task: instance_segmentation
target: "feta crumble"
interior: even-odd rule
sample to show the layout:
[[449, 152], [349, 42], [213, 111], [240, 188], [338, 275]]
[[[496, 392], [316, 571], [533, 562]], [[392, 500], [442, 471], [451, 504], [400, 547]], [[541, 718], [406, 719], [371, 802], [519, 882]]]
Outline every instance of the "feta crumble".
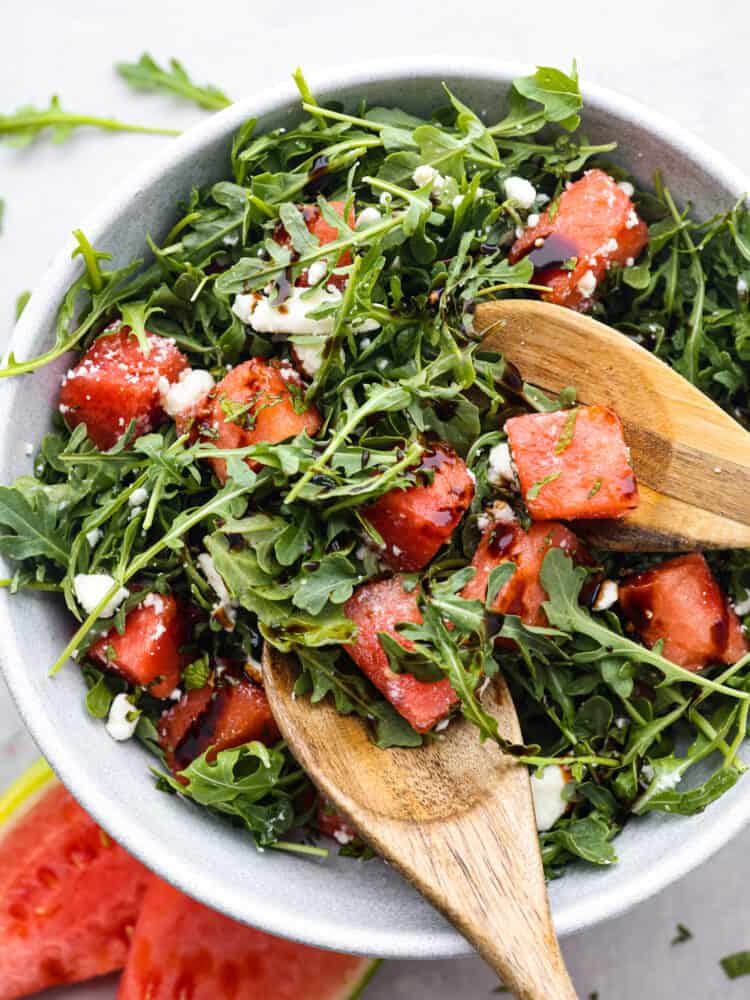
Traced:
[[128, 503], [130, 507], [138, 507], [143, 505], [149, 498], [149, 492], [143, 487], [139, 487], [133, 491], [133, 492], [128, 499]]
[[332, 332], [335, 320], [333, 314], [316, 319], [307, 315], [325, 305], [337, 305], [341, 298], [341, 292], [332, 285], [327, 288], [317, 287], [311, 289], [295, 286], [286, 300], [278, 305], [273, 304], [269, 296], [259, 293], [239, 294], [235, 297], [232, 310], [241, 321], [259, 333], [314, 334], [328, 335]]
[[736, 287], [737, 293], [740, 298], [746, 298], [748, 294], [748, 282], [742, 277], [738, 278]]
[[220, 574], [216, 568], [214, 561], [209, 553], [203, 552], [197, 558], [198, 566], [219, 599], [214, 609], [221, 609], [233, 624], [236, 620], [236, 612], [237, 604], [232, 598]]
[[628, 181], [620, 181], [617, 185], [628, 197], [632, 198], [635, 192], [633, 184]]
[[592, 607], [594, 611], [602, 611], [607, 609], [614, 605], [619, 599], [619, 588], [617, 582], [610, 579], [605, 579], [601, 584], [598, 590]]
[[175, 418], [197, 404], [214, 386], [214, 379], [208, 371], [197, 369], [188, 369], [180, 373], [178, 380], [172, 383], [162, 376], [158, 384], [162, 407], [169, 417]]
[[585, 272], [577, 283], [577, 287], [579, 291], [584, 298], [590, 298], [595, 292], [597, 285], [597, 279], [590, 269]]
[[626, 222], [626, 228], [629, 229], [635, 228], [639, 223], [639, 219], [637, 214], [634, 208], [629, 211], [629, 213]]
[[307, 270], [307, 279], [310, 285], [313, 286], [318, 284], [326, 277], [328, 269], [327, 261], [325, 258], [313, 262]]
[[[111, 575], [103, 573], [95, 573], [93, 574], [77, 574], [74, 578], [73, 587], [76, 600], [89, 615], [116, 582]], [[113, 596], [104, 606], [99, 613], [100, 618], [111, 618], [124, 599], [129, 596], [129, 591], [125, 587], [120, 587]]]
[[107, 721], [105, 727], [111, 738], [117, 741], [125, 741], [133, 737], [142, 712], [134, 706], [128, 694], [121, 692], [114, 697], [110, 707]]
[[537, 828], [539, 832], [548, 830], [565, 814], [568, 808], [568, 802], [564, 799], [562, 794], [567, 783], [564, 769], [559, 765], [548, 765], [540, 775], [536, 774], [531, 777], [531, 787]]
[[445, 178], [432, 166], [425, 164], [421, 164], [413, 172], [412, 179], [418, 188], [423, 188], [432, 181], [431, 193], [437, 197], [442, 193], [445, 183]]
[[507, 486], [516, 487], [518, 481], [509, 446], [507, 441], [494, 446], [490, 451], [488, 458], [488, 481], [497, 486]]
[[103, 536], [103, 532], [98, 528], [93, 528], [85, 534], [86, 539], [89, 545], [92, 549], [96, 546]]
[[532, 228], [536, 227], [539, 223], [540, 217], [538, 213], [532, 213], [528, 215], [526, 222], [527, 228]]
[[506, 196], [519, 207], [523, 209], [530, 209], [533, 205], [537, 195], [536, 189], [529, 181], [524, 178], [516, 176], [512, 176], [505, 179], [504, 186]]
[[323, 362], [325, 345], [327, 342], [327, 338], [320, 338], [320, 343], [313, 343], [303, 344], [294, 342], [294, 355], [298, 365], [308, 377], [314, 377], [320, 369]]
[[733, 605], [735, 613], [740, 617], [742, 617], [750, 613], [750, 590], [745, 589], [745, 597], [743, 601], [738, 602]]
[[25, 456], [30, 457], [32, 456], [34, 451], [34, 445], [30, 442], [26, 442], [24, 448], [24, 452]]
[[363, 229], [371, 226], [381, 221], [381, 214], [375, 207], [366, 207], [359, 215], [356, 220], [356, 229]]

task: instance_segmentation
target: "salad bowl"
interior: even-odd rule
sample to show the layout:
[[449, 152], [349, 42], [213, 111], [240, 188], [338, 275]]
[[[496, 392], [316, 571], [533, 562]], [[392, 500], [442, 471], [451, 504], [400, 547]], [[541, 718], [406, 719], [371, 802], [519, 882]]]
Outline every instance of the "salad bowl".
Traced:
[[[46, 672], [70, 637], [69, 615], [53, 595], [4, 592], [0, 600], [0, 660], [26, 725], [60, 777], [105, 830], [153, 870], [199, 900], [239, 920], [312, 945], [385, 957], [434, 958], [464, 955], [471, 950], [463, 938], [387, 865], [332, 856], [325, 860], [254, 849], [246, 835], [156, 789], [145, 750], [134, 741], [117, 745], [82, 707], [82, 681], [72, 665], [51, 679]], [[611, 867], [575, 866], [549, 886], [556, 931], [563, 936], [611, 917], [647, 897], [707, 859], [750, 819], [750, 786], [745, 778], [702, 814], [682, 818], [652, 813], [629, 824], [616, 842], [619, 863]], [[140, 170], [81, 226], [94, 247], [111, 252], [117, 267], [144, 253], [146, 232], [161, 241], [175, 222], [175, 205], [188, 197], [191, 188], [221, 179], [226, 174], [231, 137], [247, 118], [257, 117], [260, 130], [290, 126], [299, 112], [299, 97], [290, 84], [244, 99], [178, 138], [161, 156]], [[619, 149], [611, 156], [647, 188], [658, 168], [682, 205], [690, 202], [699, 218], [730, 206], [750, 185], [743, 175], [716, 153], [668, 121], [629, 100], [594, 87], [583, 86], [583, 127], [591, 142], [617, 140]], [[443, 103], [442, 84], [491, 119], [500, 116], [502, 98], [524, 67], [492, 62], [436, 62], [363, 65], [310, 81], [319, 101], [338, 101], [352, 111], [361, 99], [421, 114]], [[0, 482], [31, 472], [28, 443], [36, 446], [47, 429], [66, 361], [60, 361], [0, 385], [0, 418], [7, 429], [0, 447]], [[72, 242], [62, 249], [37, 288], [15, 331], [11, 346], [17, 361], [41, 352], [53, 342], [56, 311], [66, 290], [79, 273], [80, 263], [71, 259]]]

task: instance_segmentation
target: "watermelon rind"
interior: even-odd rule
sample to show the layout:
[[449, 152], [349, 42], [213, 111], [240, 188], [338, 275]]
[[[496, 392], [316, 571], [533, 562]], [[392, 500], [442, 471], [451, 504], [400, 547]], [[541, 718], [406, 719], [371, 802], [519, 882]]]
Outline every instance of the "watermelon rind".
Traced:
[[19, 819], [37, 799], [42, 790], [46, 788], [50, 782], [56, 780], [54, 773], [45, 760], [40, 758], [16, 779], [0, 796], [0, 829], [5, 833], [4, 827]]
[[358, 976], [356, 982], [352, 984], [348, 984], [345, 988], [348, 992], [344, 993], [338, 993], [330, 998], [333, 1000], [358, 1000], [382, 964], [382, 959], [365, 960], [365, 967]]

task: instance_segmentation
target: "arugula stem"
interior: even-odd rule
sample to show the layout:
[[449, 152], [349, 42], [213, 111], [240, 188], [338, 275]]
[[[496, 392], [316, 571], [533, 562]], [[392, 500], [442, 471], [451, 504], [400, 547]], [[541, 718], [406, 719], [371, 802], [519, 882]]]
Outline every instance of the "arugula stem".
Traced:
[[[62, 585], [54, 583], [34, 582], [33, 581], [19, 584], [22, 589], [28, 589], [42, 591], [58, 592], [62, 590]], [[10, 588], [14, 583], [14, 578], [0, 578], [0, 588]]]
[[143, 126], [101, 117], [51, 111], [46, 113], [38, 113], [26, 115], [21, 114], [0, 116], [0, 135], [7, 134], [22, 133], [26, 130], [36, 130], [50, 126], [76, 127], [81, 126], [89, 126], [109, 131], [176, 136], [181, 134], [180, 130], [151, 126]]
[[316, 846], [286, 841], [276, 841], [266, 846], [272, 849], [298, 854], [323, 858], [327, 858], [330, 855], [328, 849]]

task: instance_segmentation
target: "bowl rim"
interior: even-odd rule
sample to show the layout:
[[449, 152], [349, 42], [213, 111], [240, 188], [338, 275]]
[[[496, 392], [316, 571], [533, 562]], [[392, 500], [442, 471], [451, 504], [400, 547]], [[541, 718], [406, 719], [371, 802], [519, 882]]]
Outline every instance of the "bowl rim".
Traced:
[[[155, 863], [160, 875], [219, 910], [210, 877], [188, 881], [177, 853], [155, 843], [146, 852], [136, 829], [122, 812], [113, 825], [110, 805], [80, 765], [73, 742], [41, 715], [20, 656], [9, 594], [0, 596], [0, 664], [23, 721], [56, 773], [97, 822], [114, 834], [125, 847], [151, 867]], [[750, 820], [750, 784], [745, 794], [729, 803], [721, 819], [680, 840], [676, 838], [674, 849], [667, 858], [643, 866], [627, 883], [571, 906], [554, 919], [557, 931], [562, 937], [618, 915], [694, 869], [736, 835]], [[293, 84], [284, 81], [243, 99], [192, 127], [126, 177], [80, 226], [93, 239], [140, 191], [185, 158], [196, 148], [231, 135], [246, 118], [269, 114], [284, 107], [299, 94]], [[529, 72], [528, 64], [480, 59], [434, 58], [380, 60], [347, 65], [327, 73], [312, 73], [308, 79], [314, 92], [329, 93], [355, 86], [393, 81], [459, 77], [505, 84], [514, 77]], [[581, 84], [584, 103], [635, 123], [680, 149], [685, 157], [707, 168], [738, 196], [750, 190], [750, 179], [724, 156], [683, 127], [634, 100], [594, 84]], [[244, 919], [268, 932], [322, 948], [362, 952], [356, 928], [340, 927], [338, 937], [317, 925], [313, 915], [305, 918], [298, 910], [290, 921], [275, 911], [270, 913], [262, 900], [244, 902]], [[23, 350], [51, 308], [58, 306], [58, 289], [71, 268], [71, 251], [75, 244], [69, 239], [43, 274], [10, 337], [7, 352]], [[446, 958], [472, 954], [472, 949], [456, 931], [404, 935], [395, 927], [381, 931], [370, 952], [397, 958]], [[0, 421], [9, 417], [8, 393], [0, 393]], [[12, 446], [11, 435], [5, 435], [0, 446], [0, 456]]]

